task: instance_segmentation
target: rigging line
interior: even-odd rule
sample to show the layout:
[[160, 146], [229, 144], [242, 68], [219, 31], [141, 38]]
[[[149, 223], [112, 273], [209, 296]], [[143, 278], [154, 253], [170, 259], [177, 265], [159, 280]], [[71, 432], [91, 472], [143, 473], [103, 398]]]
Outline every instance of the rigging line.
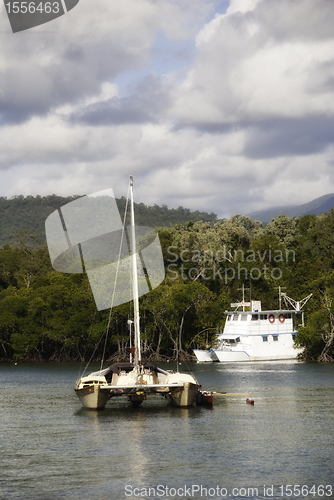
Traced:
[[128, 204], [130, 185], [130, 181], [129, 183], [125, 208], [123, 220], [123, 226], [121, 234], [121, 238], [118, 257], [115, 277], [113, 290], [110, 308], [109, 316], [106, 331], [105, 341], [103, 351], [102, 357], [101, 359], [100, 370], [102, 370], [106, 348], [108, 336], [109, 329], [112, 315], [114, 299], [116, 290], [117, 280], [122, 249], [125, 231], [125, 227], [126, 217], [128, 208]]
[[[83, 377], [88, 367], [92, 360], [94, 355], [96, 352], [104, 335], [104, 332], [103, 332], [100, 337], [89, 360], [86, 365], [83, 372], [77, 381], [78, 382], [81, 377]], [[93, 326], [91, 323], [89, 337], [93, 327]], [[81, 370], [82, 363], [81, 361], [80, 370]], [[79, 372], [80, 374], [80, 371]]]

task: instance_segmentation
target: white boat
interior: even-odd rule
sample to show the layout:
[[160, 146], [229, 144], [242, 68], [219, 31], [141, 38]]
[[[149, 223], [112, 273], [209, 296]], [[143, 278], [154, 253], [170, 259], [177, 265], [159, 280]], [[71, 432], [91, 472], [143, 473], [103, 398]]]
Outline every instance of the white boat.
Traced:
[[212, 351], [211, 350], [207, 350], [193, 349], [193, 353], [194, 353], [196, 357], [198, 362], [209, 362], [213, 361], [211, 355]]
[[194, 353], [196, 357], [198, 362], [207, 362], [218, 361], [218, 359], [216, 355], [212, 349], [203, 350], [197, 349], [193, 349], [193, 353]]
[[134, 318], [134, 336], [135, 342], [133, 363], [117, 363], [107, 368], [89, 374], [80, 378], [74, 389], [83, 407], [96, 410], [103, 409], [110, 398], [127, 396], [134, 406], [138, 406], [149, 395], [160, 395], [164, 397], [174, 406], [187, 407], [193, 404], [199, 392], [200, 387], [195, 377], [191, 374], [167, 371], [149, 364], [142, 363], [140, 345], [140, 326], [137, 273], [137, 263], [133, 195], [133, 180], [130, 176], [131, 223], [131, 248]]
[[116, 363], [105, 369], [92, 373], [87, 376], [82, 377], [75, 388], [75, 391], [79, 398], [83, 407], [96, 410], [104, 409], [107, 402], [110, 398], [123, 396], [127, 396], [134, 406], [138, 406], [142, 401], [146, 400], [148, 395], [160, 395], [166, 398], [168, 402], [175, 406], [186, 407], [193, 405], [198, 393], [200, 387], [196, 380], [192, 375], [183, 373], [173, 373], [150, 364], [120, 363]]
[[[193, 350], [199, 362], [207, 361], [232, 362], [267, 361], [295, 359], [303, 350], [294, 346], [294, 339], [297, 332], [298, 316], [303, 323], [303, 312], [301, 308], [311, 296], [311, 294], [300, 302], [295, 301], [280, 291], [280, 306], [278, 310], [261, 311], [261, 301], [241, 302], [230, 305], [236, 310], [224, 312], [227, 316], [223, 333], [217, 335], [215, 345], [209, 350]], [[281, 296], [292, 305], [294, 309], [281, 309]], [[251, 310], [246, 310], [247, 306]]]

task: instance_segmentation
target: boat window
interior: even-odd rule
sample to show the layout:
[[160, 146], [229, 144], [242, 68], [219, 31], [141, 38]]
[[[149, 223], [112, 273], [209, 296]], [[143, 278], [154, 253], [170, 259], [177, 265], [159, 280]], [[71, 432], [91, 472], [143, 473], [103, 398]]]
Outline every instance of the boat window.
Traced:
[[267, 320], [267, 314], [260, 314], [260, 320]]
[[284, 316], [286, 319], [291, 319], [292, 315], [291, 317], [291, 313], [285, 313]]
[[292, 334], [292, 339], [295, 340], [296, 334]]
[[278, 341], [278, 335], [273, 335], [273, 341]]
[[227, 320], [230, 321], [231, 321], [232, 317], [232, 315], [228, 315]]
[[264, 336], [262, 337], [264, 342], [267, 342], [268, 340], [268, 336]]
[[233, 321], [237, 321], [238, 319], [238, 315], [236, 314], [234, 315], [233, 316]]
[[238, 338], [227, 339], [227, 342], [231, 344], [234, 344], [240, 342], [240, 337], [236, 337]]
[[258, 320], [258, 315], [256, 314], [252, 314], [252, 316], [251, 320], [254, 321]]
[[243, 321], [247, 321], [247, 314], [242, 314], [241, 317], [242, 322]]

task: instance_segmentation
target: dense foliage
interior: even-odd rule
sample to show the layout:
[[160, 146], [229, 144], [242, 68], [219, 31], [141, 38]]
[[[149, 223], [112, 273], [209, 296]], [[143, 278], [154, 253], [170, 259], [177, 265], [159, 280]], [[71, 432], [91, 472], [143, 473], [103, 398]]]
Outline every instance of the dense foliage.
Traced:
[[[241, 299], [241, 286], [256, 300], [261, 300], [264, 309], [278, 308], [278, 285], [293, 299], [300, 300], [311, 293], [312, 297], [305, 306], [305, 326], [298, 329], [297, 344], [304, 348], [304, 359], [328, 361], [334, 358], [333, 338], [334, 334], [334, 210], [319, 216], [308, 215], [295, 220], [281, 215], [266, 226], [245, 216], [236, 215], [225, 221], [195, 221], [159, 228], [166, 270], [166, 278], [160, 286], [141, 298], [141, 323], [143, 342], [142, 350], [146, 358], [163, 359], [164, 355], [175, 357], [177, 352], [185, 356], [195, 345], [203, 346], [212, 340], [217, 330], [223, 327], [225, 319], [224, 311], [230, 307], [230, 303]], [[127, 357], [129, 350], [128, 320], [132, 315], [130, 302], [113, 309], [109, 318], [109, 310], [97, 312], [86, 274], [63, 274], [52, 270], [46, 246], [35, 247], [32, 236], [26, 233], [20, 236], [12, 246], [5, 245], [0, 251], [0, 360], [79, 360], [98, 359], [103, 352], [106, 337], [106, 359], [116, 354], [120, 357]], [[110, 325], [107, 338], [105, 333], [110, 319]]]
[[51, 195], [46, 197], [36, 196], [37, 197], [29, 196], [25, 197], [21, 195], [8, 199], [5, 197], [0, 197], [0, 225], [1, 229], [0, 236], [0, 246], [7, 244], [11, 245], [15, 243], [17, 234], [21, 232], [26, 231], [33, 233], [39, 242], [45, 242], [45, 220], [54, 210], [67, 203], [77, 198], [77, 196], [67, 197], [62, 197], [55, 195]]

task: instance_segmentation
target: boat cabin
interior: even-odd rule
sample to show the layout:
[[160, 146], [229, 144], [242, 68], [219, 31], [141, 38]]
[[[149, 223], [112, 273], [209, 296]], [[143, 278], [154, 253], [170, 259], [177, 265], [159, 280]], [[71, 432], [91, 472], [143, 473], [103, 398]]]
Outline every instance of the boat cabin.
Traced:
[[[224, 340], [228, 338], [231, 344], [238, 342], [237, 337], [241, 335], [261, 335], [265, 337], [271, 335], [276, 336], [283, 333], [290, 333], [294, 337], [297, 327], [297, 315], [301, 311], [289, 310], [276, 310], [262, 311], [260, 301], [253, 301], [250, 303], [241, 303], [245, 309], [245, 305], [251, 305], [251, 311], [226, 311], [227, 318], [224, 330]], [[278, 341], [278, 336], [272, 340]], [[265, 342], [267, 339], [263, 339]]]

